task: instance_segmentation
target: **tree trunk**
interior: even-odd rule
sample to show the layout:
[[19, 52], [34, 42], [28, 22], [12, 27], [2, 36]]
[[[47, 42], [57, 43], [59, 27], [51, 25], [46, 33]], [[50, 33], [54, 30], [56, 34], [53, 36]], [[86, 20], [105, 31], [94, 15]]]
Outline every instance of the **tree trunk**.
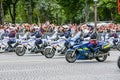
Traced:
[[29, 18], [28, 23], [30, 23], [31, 24], [33, 20], [33, 4], [32, 6], [33, 2], [32, 0], [29, 0], [28, 5], [28, 20]]
[[3, 5], [1, 1], [0, 3], [0, 24], [2, 24], [3, 26], [4, 22], [4, 16]]
[[41, 27], [40, 18], [40, 16], [38, 16], [38, 26]]
[[89, 18], [90, 10], [90, 8], [89, 10], [90, 6], [87, 1], [88, 0], [86, 0], [86, 4], [85, 13], [85, 23], [87, 23]]
[[58, 26], [59, 22], [58, 17], [58, 13], [56, 13], [56, 23]]
[[11, 11], [11, 7], [10, 4], [8, 8], [9, 10], [12, 21], [12, 24], [15, 24], [16, 16], [16, 3], [12, 4], [13, 9]]
[[0, 2], [0, 24], [2, 24], [2, 14], [1, 16], [2, 12], [2, 2]]
[[46, 21], [50, 20], [49, 19], [48, 11], [45, 12], [46, 16], [45, 14], [46, 18]]
[[12, 23], [15, 24], [16, 18], [16, 4], [17, 3], [13, 4], [13, 12]]
[[111, 19], [113, 23], [114, 21], [114, 12], [113, 14], [114, 10], [113, 8], [111, 11]]

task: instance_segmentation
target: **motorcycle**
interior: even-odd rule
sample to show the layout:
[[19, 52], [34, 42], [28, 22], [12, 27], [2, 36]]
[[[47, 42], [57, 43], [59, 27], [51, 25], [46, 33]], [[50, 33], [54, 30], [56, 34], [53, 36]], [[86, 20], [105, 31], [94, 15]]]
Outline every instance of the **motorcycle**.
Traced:
[[[39, 46], [40, 48], [37, 47], [37, 45], [35, 45], [35, 41], [39, 39], [35, 38], [35, 36], [30, 36], [30, 39], [26, 41], [24, 41], [20, 43], [19, 44], [16, 48], [15, 52], [18, 56], [22, 56], [27, 53], [28, 54], [33, 53], [31, 52], [39, 53], [39, 52], [43, 55], [44, 55], [43, 51], [44, 53], [44, 49], [47, 45], [48, 41], [47, 39], [41, 39], [42, 41], [41, 45], [40, 43]], [[53, 40], [55, 38], [56, 34], [57, 33], [53, 34], [55, 36], [50, 37], [49, 41], [50, 39]]]
[[48, 46], [45, 48], [44, 53], [44, 54], [46, 58], [50, 58], [54, 57], [55, 54], [60, 54], [58, 53], [63, 54], [64, 54], [66, 50], [66, 47], [64, 45], [65, 42], [65, 38], [62, 38], [58, 37], [60, 38], [56, 41], [54, 41], [48, 40]]
[[106, 42], [110, 44], [112, 49], [116, 49], [120, 51], [120, 38], [116, 38], [116, 39], [113, 37], [109, 37], [109, 34], [106, 34], [106, 36], [101, 36], [101, 40]]
[[30, 40], [21, 41], [19, 42], [15, 50], [16, 55], [21, 56], [22, 56], [27, 53], [28, 54], [32, 53], [33, 51], [34, 53], [35, 45], [34, 47], [35, 40], [34, 36], [33, 38], [28, 39]]
[[[47, 47], [50, 41], [54, 41], [58, 40], [58, 32], [56, 30], [55, 33], [51, 36], [52, 37], [48, 36], [44, 39], [41, 39], [41, 44], [39, 44], [39, 48], [36, 44], [35, 47], [34, 52], [37, 53], [42, 53], [40, 54], [44, 55], [44, 51], [45, 47]], [[37, 39], [36, 38], [36, 40], [37, 40]]]
[[46, 40], [42, 39], [41, 40], [42, 42], [43, 43], [39, 44], [39, 48], [36, 44], [35, 47], [34, 51], [37, 55], [37, 53], [42, 53], [40, 54], [44, 55], [44, 50], [46, 46], [47, 48], [47, 44]]
[[6, 51], [8, 47], [8, 44], [7, 43], [9, 39], [8, 37], [4, 37], [4, 39], [2, 40], [0, 40], [0, 52], [2, 53]]
[[35, 47], [34, 52], [37, 53], [42, 53], [40, 54], [44, 55], [44, 51], [45, 47], [47, 47], [49, 42], [52, 41], [56, 41], [58, 38], [57, 34], [58, 36], [58, 32], [56, 30], [55, 33], [50, 37], [51, 36], [46, 36], [46, 38], [45, 39], [41, 39], [41, 44], [40, 42], [39, 47], [35, 45]]
[[8, 37], [4, 37], [3, 40], [0, 40], [0, 52], [5, 52], [6, 51], [10, 52], [14, 52], [16, 45], [17, 47], [18, 39], [15, 39], [15, 43], [12, 43], [11, 46], [12, 46], [11, 48], [8, 44], [8, 41], [11, 39]]
[[[110, 44], [112, 49], [116, 49], [120, 51], [120, 39], [119, 38], [115, 39], [112, 37], [111, 37], [105, 41]], [[115, 40], [115, 43], [112, 42]]]
[[120, 55], [117, 62], [117, 64], [120, 70]]
[[102, 42], [98, 42], [98, 43], [97, 47], [93, 48], [93, 50], [92, 50], [89, 48], [88, 47], [89, 41], [83, 41], [79, 44], [74, 46], [67, 50], [65, 57], [67, 62], [72, 63], [73, 63], [77, 60], [90, 60], [95, 59], [100, 62], [104, 62], [107, 58], [107, 57], [109, 54], [110, 48], [110, 44], [107, 44]]

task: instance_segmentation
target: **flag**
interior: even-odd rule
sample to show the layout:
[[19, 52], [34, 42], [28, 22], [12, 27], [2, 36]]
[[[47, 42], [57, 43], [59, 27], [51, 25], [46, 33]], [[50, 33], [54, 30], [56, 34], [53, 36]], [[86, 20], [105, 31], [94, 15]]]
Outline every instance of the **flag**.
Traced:
[[118, 0], [118, 14], [120, 14], [120, 0]]

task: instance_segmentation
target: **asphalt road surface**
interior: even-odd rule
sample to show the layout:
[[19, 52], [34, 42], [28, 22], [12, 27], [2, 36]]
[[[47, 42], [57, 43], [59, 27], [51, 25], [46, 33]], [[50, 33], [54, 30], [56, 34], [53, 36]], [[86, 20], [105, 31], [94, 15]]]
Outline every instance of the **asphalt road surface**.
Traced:
[[40, 54], [27, 54], [21, 57], [18, 56], [14, 53], [4, 53], [0, 54], [0, 80], [120, 80], [120, 70], [117, 66], [117, 60], [120, 53], [119, 51], [111, 51], [110, 54], [111, 54], [106, 61], [101, 63], [96, 61], [97, 60], [77, 61], [76, 62], [71, 64], [71, 63], [66, 62], [64, 56], [60, 56], [58, 55], [51, 59], [47, 59], [43, 56]]

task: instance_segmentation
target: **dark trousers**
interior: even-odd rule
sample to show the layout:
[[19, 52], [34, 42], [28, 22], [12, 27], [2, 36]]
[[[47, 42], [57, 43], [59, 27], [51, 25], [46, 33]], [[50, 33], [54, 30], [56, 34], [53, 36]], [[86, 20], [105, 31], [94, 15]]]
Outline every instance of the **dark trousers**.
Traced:
[[8, 46], [12, 48], [12, 45], [10, 45], [16, 42], [15, 39], [11, 39], [7, 42], [8, 44]]

